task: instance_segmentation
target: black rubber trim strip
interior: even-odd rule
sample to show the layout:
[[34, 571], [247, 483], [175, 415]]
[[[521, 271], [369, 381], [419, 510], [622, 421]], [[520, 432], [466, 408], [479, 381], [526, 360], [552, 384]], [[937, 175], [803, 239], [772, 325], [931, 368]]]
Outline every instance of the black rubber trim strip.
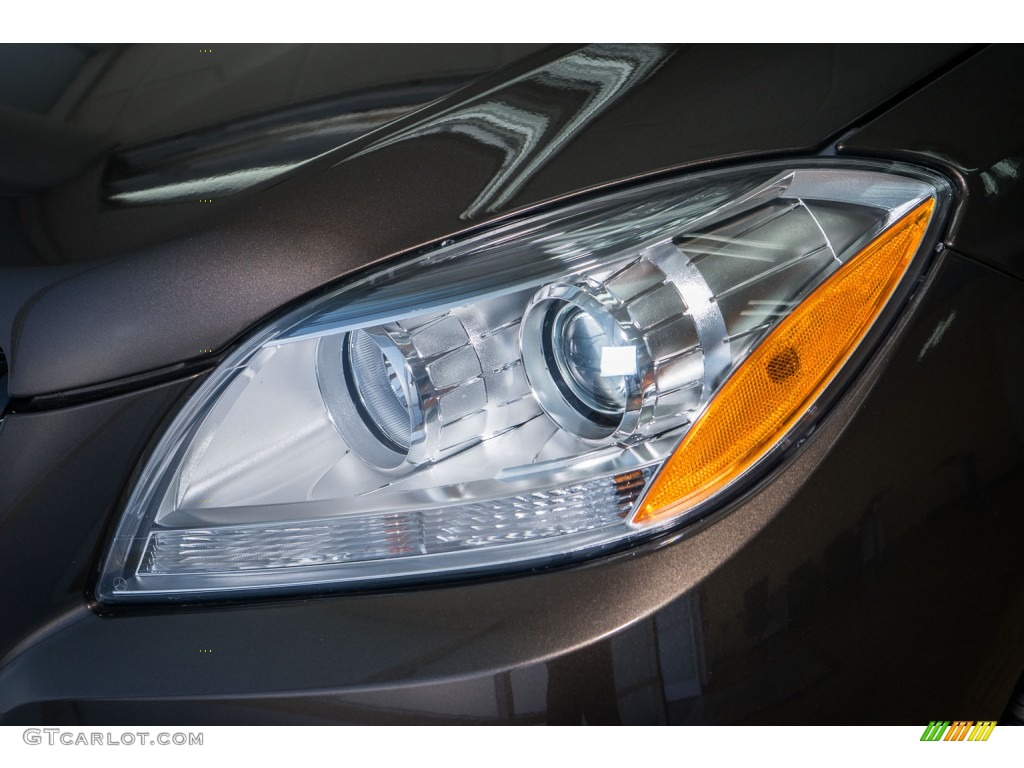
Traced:
[[35, 412], [70, 406], [118, 395], [209, 371], [220, 362], [221, 356], [211, 357], [187, 361], [162, 368], [148, 371], [116, 380], [69, 390], [24, 398], [11, 399], [2, 415]]

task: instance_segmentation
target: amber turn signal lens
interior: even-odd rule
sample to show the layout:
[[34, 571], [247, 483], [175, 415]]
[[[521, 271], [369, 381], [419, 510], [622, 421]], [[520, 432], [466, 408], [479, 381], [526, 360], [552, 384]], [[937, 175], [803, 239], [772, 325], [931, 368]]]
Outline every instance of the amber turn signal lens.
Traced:
[[806, 413], [861, 342], [902, 279], [924, 235], [935, 203], [929, 199], [899, 220], [848, 261], [792, 311], [747, 358], [721, 388], [666, 463], [631, 521], [643, 525], [671, 518], [703, 502], [736, 480], [774, 448]]

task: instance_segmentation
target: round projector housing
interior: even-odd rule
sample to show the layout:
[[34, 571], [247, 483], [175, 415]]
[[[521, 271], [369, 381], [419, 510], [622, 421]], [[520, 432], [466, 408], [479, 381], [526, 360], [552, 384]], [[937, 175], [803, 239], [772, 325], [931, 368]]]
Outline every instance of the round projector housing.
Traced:
[[401, 328], [376, 326], [347, 333], [326, 336], [319, 340], [317, 352], [317, 380], [327, 409], [336, 428], [364, 461], [380, 469], [393, 470], [403, 466], [417, 442], [422, 442], [423, 412], [408, 355], [409, 341]]
[[642, 379], [650, 361], [623, 304], [600, 286], [585, 283], [577, 285], [560, 284], [546, 287], [537, 293], [527, 308], [521, 325], [521, 344], [523, 364], [537, 400], [551, 419], [563, 429], [584, 440], [603, 440], [619, 432], [632, 432], [642, 404]]

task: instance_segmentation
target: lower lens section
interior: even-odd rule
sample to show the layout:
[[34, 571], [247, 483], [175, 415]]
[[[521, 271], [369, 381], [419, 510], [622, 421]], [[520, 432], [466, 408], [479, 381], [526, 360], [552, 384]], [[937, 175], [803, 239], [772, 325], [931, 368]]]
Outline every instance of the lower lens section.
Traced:
[[284, 568], [301, 580], [331, 579], [330, 564], [345, 564], [351, 576], [362, 562], [366, 578], [373, 578], [385, 561], [390, 574], [406, 569], [413, 573], [422, 568], [473, 566], [478, 559], [475, 552], [500, 562], [513, 562], [517, 558], [515, 543], [547, 540], [585, 544], [595, 537], [606, 537], [608, 527], [619, 527], [645, 490], [657, 467], [648, 467], [598, 479], [492, 501], [401, 513], [356, 515], [291, 523], [153, 531], [146, 544], [137, 578], [142, 589], [159, 591], [162, 578], [191, 572], [210, 588], [222, 580], [243, 588], [247, 575]]

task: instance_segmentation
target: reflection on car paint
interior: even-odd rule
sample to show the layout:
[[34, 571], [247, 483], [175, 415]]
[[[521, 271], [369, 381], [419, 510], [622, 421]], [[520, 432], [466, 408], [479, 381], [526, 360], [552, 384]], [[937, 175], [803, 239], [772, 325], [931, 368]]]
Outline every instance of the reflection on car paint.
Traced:
[[[268, 116], [247, 119], [184, 137], [177, 137], [116, 153], [105, 179], [106, 201], [121, 205], [159, 204], [229, 196], [277, 178], [307, 164], [453, 90], [461, 81], [440, 81], [373, 94], [373, 99], [361, 94], [290, 109]], [[459, 134], [501, 153], [500, 167], [461, 216], [466, 220], [501, 208], [581, 130], [633, 88], [644, 81], [673, 54], [669, 46], [597, 44], [578, 50], [512, 79], [461, 106], [413, 124], [345, 159], [352, 159], [399, 142], [435, 134]]]
[[[461, 105], [403, 129], [355, 154], [350, 159], [408, 140], [435, 134], [459, 134], [501, 152], [500, 167], [461, 216], [464, 220], [499, 210], [556, 154], [580, 131], [631, 89], [644, 81], [672, 55], [672, 48], [660, 45], [614, 45], [596, 44], [572, 53], [505, 82], [501, 86]], [[554, 97], [544, 92], [549, 89], [557, 90]], [[523, 104], [517, 102], [527, 94]]]
[[464, 80], [444, 80], [423, 83], [413, 87], [391, 87], [290, 108], [269, 115], [239, 120], [226, 125], [123, 150], [113, 155], [104, 178], [105, 201], [120, 205], [141, 205], [200, 201], [232, 195], [286, 174], [382, 126], [407, 114], [463, 84]]
[[1005, 193], [1018, 183], [1022, 166], [1024, 166], [1024, 158], [1016, 157], [1008, 157], [994, 164], [979, 174], [985, 195], [993, 198]]

